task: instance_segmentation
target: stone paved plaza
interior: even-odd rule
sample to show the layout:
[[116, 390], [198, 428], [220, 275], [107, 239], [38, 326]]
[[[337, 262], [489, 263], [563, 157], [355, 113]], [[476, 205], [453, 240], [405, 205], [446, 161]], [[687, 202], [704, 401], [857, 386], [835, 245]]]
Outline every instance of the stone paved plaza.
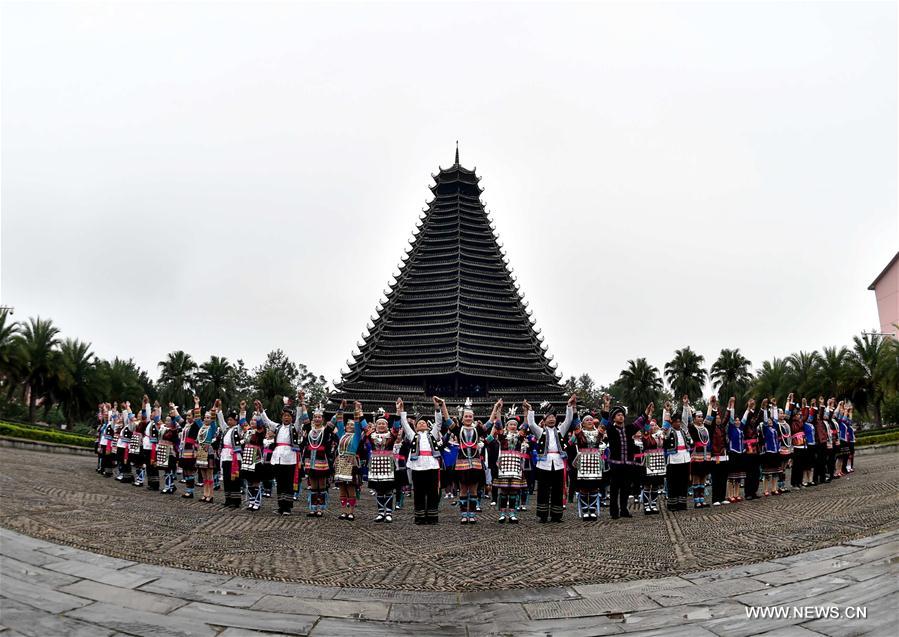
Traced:
[[[899, 606], [899, 487], [894, 453], [860, 456], [856, 475], [802, 493], [717, 509], [585, 525], [567, 511], [564, 525], [537, 525], [529, 513], [519, 527], [500, 527], [492, 511], [474, 528], [460, 527], [448, 506], [439, 527], [415, 528], [404, 510], [392, 526], [374, 525], [366, 509], [354, 525], [333, 519], [278, 518], [267, 508], [257, 513], [223, 511], [220, 506], [162, 496], [102, 478], [93, 473], [91, 458], [1, 448], [0, 455], [2, 578], [0, 584], [2, 635], [225, 635], [302, 634], [323, 635], [473, 635], [484, 634], [565, 635], [650, 634], [787, 636], [893, 634]], [[748, 605], [867, 606], [868, 619], [746, 619]], [[287, 547], [281, 560], [271, 559], [277, 546]]]

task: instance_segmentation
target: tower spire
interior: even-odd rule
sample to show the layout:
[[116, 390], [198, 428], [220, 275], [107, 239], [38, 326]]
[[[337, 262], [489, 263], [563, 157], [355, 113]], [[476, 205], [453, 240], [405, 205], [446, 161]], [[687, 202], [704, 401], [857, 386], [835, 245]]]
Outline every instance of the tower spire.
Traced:
[[459, 154], [459, 144], [458, 140], [456, 140], [455, 161], [456, 162], [454, 162], [456, 166], [460, 165]]

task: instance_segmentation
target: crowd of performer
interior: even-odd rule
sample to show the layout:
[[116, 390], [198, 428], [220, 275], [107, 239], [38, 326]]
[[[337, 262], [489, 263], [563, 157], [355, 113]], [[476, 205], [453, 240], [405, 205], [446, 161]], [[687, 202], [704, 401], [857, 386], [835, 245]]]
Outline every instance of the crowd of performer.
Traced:
[[635, 419], [627, 423], [626, 410], [604, 395], [600, 411], [578, 413], [576, 395], [569, 398], [562, 421], [551, 405], [543, 403], [538, 412], [526, 401], [505, 410], [500, 399], [484, 423], [467, 406], [451, 417], [444, 400], [433, 397], [434, 418], [409, 417], [400, 398], [392, 415], [381, 409], [367, 417], [358, 401], [348, 413], [346, 401], [329, 420], [320, 406], [309, 413], [301, 390], [294, 401], [286, 398], [277, 421], [272, 421], [259, 401], [226, 412], [220, 399], [204, 411], [197, 396], [184, 414], [171, 402], [166, 411], [145, 396], [136, 414], [128, 402], [98, 406], [97, 473], [171, 496], [184, 483], [183, 498], [196, 498], [211, 504], [220, 490], [226, 507], [259, 511], [265, 499], [277, 494], [275, 513], [290, 516], [295, 502], [305, 495], [308, 517], [322, 517], [328, 509], [331, 490], [338, 490], [340, 520], [354, 521], [357, 503], [365, 492], [376, 501], [375, 522], [389, 523], [411, 493], [415, 524], [437, 524], [442, 499], [457, 507], [461, 524], [475, 524], [486, 500], [498, 510], [498, 522], [515, 524], [536, 491], [536, 518], [541, 522], [561, 522], [568, 503], [575, 503], [578, 517], [585, 522], [596, 521], [605, 505], [612, 519], [631, 516], [633, 507], [647, 515], [658, 514], [661, 493], [669, 511], [717, 506], [786, 493], [828, 482], [853, 471], [855, 433], [852, 405], [834, 398], [795, 401], [791, 393], [782, 409], [775, 399], [750, 400], [742, 416], [736, 412], [734, 397], [723, 407], [711, 396], [706, 414], [694, 408], [686, 395], [679, 404], [665, 403], [659, 423], [652, 403]]

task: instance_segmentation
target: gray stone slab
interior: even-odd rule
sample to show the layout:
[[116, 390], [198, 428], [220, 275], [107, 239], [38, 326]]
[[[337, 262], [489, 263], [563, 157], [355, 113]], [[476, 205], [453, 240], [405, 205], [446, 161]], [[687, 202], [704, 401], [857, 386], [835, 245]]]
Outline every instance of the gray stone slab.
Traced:
[[216, 606], [197, 602], [193, 602], [174, 611], [168, 617], [191, 620], [196, 624], [202, 622], [216, 626], [241, 628], [294, 635], [307, 635], [318, 618], [315, 616], [250, 610]]
[[[162, 579], [177, 580], [183, 582], [211, 585], [216, 585], [223, 584], [235, 578], [231, 576], [227, 575], [216, 574], [147, 564], [136, 564], [136, 565], [124, 568], [121, 572], [144, 576], [153, 579]], [[260, 582], [263, 580], [253, 580], [252, 581]]]
[[766, 586], [762, 583], [750, 578], [738, 578], [734, 579], [718, 581], [713, 583], [655, 591], [647, 594], [652, 600], [663, 606], [674, 606], [699, 603], [707, 603], [713, 600], [718, 600], [758, 590]]
[[481, 604], [470, 603], [461, 605], [413, 604], [397, 604], [391, 606], [388, 619], [392, 621], [405, 622], [419, 622], [424, 623], [435, 622], [447, 625], [473, 623], [485, 623], [511, 621], [524, 621], [529, 618], [521, 605], [512, 603], [493, 603]]
[[750, 576], [786, 569], [786, 565], [774, 562], [759, 562], [759, 563], [743, 565], [724, 569], [704, 571], [695, 573], [687, 574], [681, 577], [696, 584], [701, 584], [712, 583], [717, 581]]
[[665, 578], [634, 580], [611, 583], [576, 585], [573, 589], [582, 596], [589, 596], [604, 595], [611, 592], [629, 591], [639, 593], [683, 587], [693, 586], [693, 583], [680, 577], [665, 577]]
[[321, 587], [305, 585], [296, 583], [255, 579], [243, 577], [233, 577], [223, 582], [224, 586], [229, 589], [240, 590], [293, 597], [299, 597], [307, 599], [332, 599], [340, 592], [341, 588], [331, 587]]
[[568, 618], [615, 613], [622, 613], [658, 607], [656, 603], [644, 594], [625, 591], [623, 592], [610, 592], [600, 596], [557, 602], [528, 603], [523, 606], [531, 619], [551, 619]]
[[853, 540], [843, 543], [846, 544], [863, 547], [877, 546], [881, 544], [897, 540], [899, 540], [899, 529], [895, 530], [892, 530], [856, 540]]
[[899, 540], [892, 541], [865, 548], [857, 552], [852, 554], [851, 558], [846, 558], [864, 564], [884, 560], [890, 560], [899, 557]]
[[79, 580], [79, 578], [49, 570], [36, 566], [5, 556], [0, 556], [0, 572], [5, 577], [13, 577], [23, 579], [32, 583], [46, 586], [54, 588], [72, 583]]
[[74, 560], [65, 560], [47, 564], [43, 568], [54, 571], [119, 587], [134, 588], [150, 581], [154, 578], [122, 570], [113, 569], [98, 565]]
[[66, 613], [69, 617], [86, 621], [129, 634], [145, 637], [213, 637], [218, 631], [195, 618], [179, 617], [130, 609], [125, 610], [115, 605], [97, 602]]
[[697, 625], [689, 624], [691, 625], [681, 625], [647, 631], [640, 631], [627, 634], [637, 637], [718, 637], [713, 633]]
[[380, 620], [387, 620], [389, 605], [383, 602], [367, 602], [329, 599], [325, 600], [309, 599], [268, 594], [264, 596], [250, 608], [253, 610], [272, 611], [288, 613], [359, 619]]
[[839, 577], [847, 579], [851, 579], [855, 581], [863, 581], [886, 574], [891, 574], [899, 578], [899, 563], [891, 560], [884, 560], [874, 563], [868, 563], [848, 569], [839, 572]]
[[783, 564], [789, 566], [806, 563], [810, 561], [827, 561], [841, 557], [845, 560], [854, 560], [854, 557], [843, 557], [844, 556], [858, 552], [861, 548], [854, 546], [842, 544], [811, 551], [810, 551], [772, 560], [773, 562]]
[[58, 592], [45, 585], [35, 584], [23, 579], [4, 575], [0, 580], [0, 592], [2, 596], [50, 613], [60, 613], [86, 605], [91, 602], [87, 600], [64, 593]]
[[749, 637], [766, 633], [779, 629], [786, 629], [798, 624], [802, 620], [790, 618], [764, 618], [754, 617], [750, 619], [746, 614], [747, 607], [743, 606], [728, 616], [718, 618], [699, 623], [701, 627], [712, 632], [721, 637]]
[[475, 603], [508, 602], [519, 603], [536, 602], [559, 601], [578, 598], [580, 595], [571, 587], [552, 587], [554, 588], [531, 589], [514, 589], [502, 590], [462, 592], [459, 598], [460, 603]]
[[458, 594], [451, 592], [390, 590], [382, 589], [348, 589], [340, 590], [333, 599], [356, 600], [381, 600], [396, 604], [408, 603], [417, 604], [454, 604], [458, 602]]
[[29, 539], [25, 540], [26, 536], [21, 536], [5, 530], [0, 536], [0, 554], [4, 555], [29, 564], [37, 566], [41, 566], [59, 561], [59, 559], [36, 550], [41, 546], [36, 540]]
[[40, 548], [38, 550], [49, 555], [59, 558], [71, 559], [114, 569], [119, 569], [136, 564], [136, 562], [85, 551], [71, 547], [51, 544]]
[[627, 633], [649, 631], [660, 629], [672, 629], [681, 625], [697, 626], [699, 622], [711, 619], [727, 617], [744, 612], [744, 607], [740, 604], [728, 600], [705, 604], [686, 605], [654, 609], [625, 614], [620, 624], [621, 628]]
[[781, 585], [828, 575], [837, 575], [840, 571], [860, 565], [859, 563], [845, 560], [841, 558], [812, 560], [793, 565], [783, 570], [760, 574], [752, 577], [756, 580], [773, 585]]
[[167, 577], [154, 580], [144, 585], [140, 586], [139, 590], [156, 594], [170, 596], [189, 601], [209, 603], [220, 606], [248, 608], [260, 600], [264, 594], [260, 592], [252, 592], [246, 589], [231, 588], [218, 584], [206, 584], [194, 581], [173, 579]]
[[441, 626], [436, 624], [423, 626], [390, 622], [372, 622], [335, 618], [323, 618], [314, 625], [309, 637], [333, 637], [337, 636], [352, 637], [466, 637], [465, 627], [457, 625]]
[[569, 637], [594, 637], [621, 634], [620, 621], [613, 621], [601, 616], [592, 616], [575, 618], [543, 620], [532, 620], [524, 622], [474, 623], [467, 625], [469, 637], [489, 636], [540, 637], [552, 636]]
[[272, 637], [273, 633], [257, 631], [239, 628], [228, 628], [218, 634], [218, 637]]
[[[895, 601], [889, 599], [889, 595], [896, 595], [899, 584], [894, 578], [883, 577], [848, 585], [838, 589], [792, 602], [788, 606], [807, 607], [839, 607], [877, 604], [883, 600], [895, 608]], [[818, 632], [824, 632], [822, 627], [813, 627], [807, 618], [789, 615], [783, 618], [747, 618], [745, 606], [742, 614], [703, 622], [702, 626], [724, 637], [747, 637], [776, 630], [786, 630], [800, 624]], [[856, 624], [853, 630], [842, 634], [867, 634], [860, 624]]]
[[764, 634], [764, 637], [821, 637], [821, 633], [816, 632], [800, 626], [796, 625], [773, 630]]
[[867, 616], [863, 618], [854, 616], [850, 618], [845, 616], [838, 619], [823, 619], [813, 620], [803, 624], [804, 627], [829, 637], [853, 637], [857, 635], [883, 635], [893, 637], [897, 634], [897, 625], [899, 618], [899, 594], [894, 593], [872, 601], [865, 602], [863, 606], [866, 610]]
[[880, 603], [888, 597], [899, 593], [899, 578], [892, 575], [882, 575], [860, 582], [853, 583], [838, 590], [811, 597], [804, 601], [803, 605], [814, 606], [824, 605], [851, 606], [866, 605], [870, 603]]
[[855, 581], [849, 578], [842, 577], [843, 573], [838, 576], [829, 575], [778, 586], [768, 586], [753, 592], [737, 596], [734, 600], [749, 606], [766, 606], [783, 605], [802, 601], [811, 597], [834, 591], [849, 585]]
[[28, 637], [47, 637], [61, 635], [68, 637], [107, 637], [113, 632], [100, 626], [76, 620], [62, 615], [49, 613], [37, 610], [33, 607], [6, 599], [0, 599], [0, 615], [5, 626]]
[[173, 610], [186, 604], [187, 600], [164, 596], [138, 590], [116, 587], [89, 580], [81, 580], [81, 581], [62, 587], [60, 591], [91, 600], [107, 603], [118, 607], [135, 609], [153, 613], [167, 614]]

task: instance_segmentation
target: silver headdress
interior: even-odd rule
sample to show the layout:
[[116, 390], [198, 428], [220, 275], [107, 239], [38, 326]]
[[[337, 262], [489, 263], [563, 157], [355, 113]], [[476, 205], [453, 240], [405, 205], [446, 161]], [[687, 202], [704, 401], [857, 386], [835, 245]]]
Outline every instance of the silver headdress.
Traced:
[[322, 415], [324, 414], [324, 410], [322, 405], [319, 401], [318, 405], [313, 412], [313, 415]]
[[517, 406], [514, 404], [508, 408], [506, 412], [506, 418], [509, 419], [514, 419], [516, 415], [517, 410]]

